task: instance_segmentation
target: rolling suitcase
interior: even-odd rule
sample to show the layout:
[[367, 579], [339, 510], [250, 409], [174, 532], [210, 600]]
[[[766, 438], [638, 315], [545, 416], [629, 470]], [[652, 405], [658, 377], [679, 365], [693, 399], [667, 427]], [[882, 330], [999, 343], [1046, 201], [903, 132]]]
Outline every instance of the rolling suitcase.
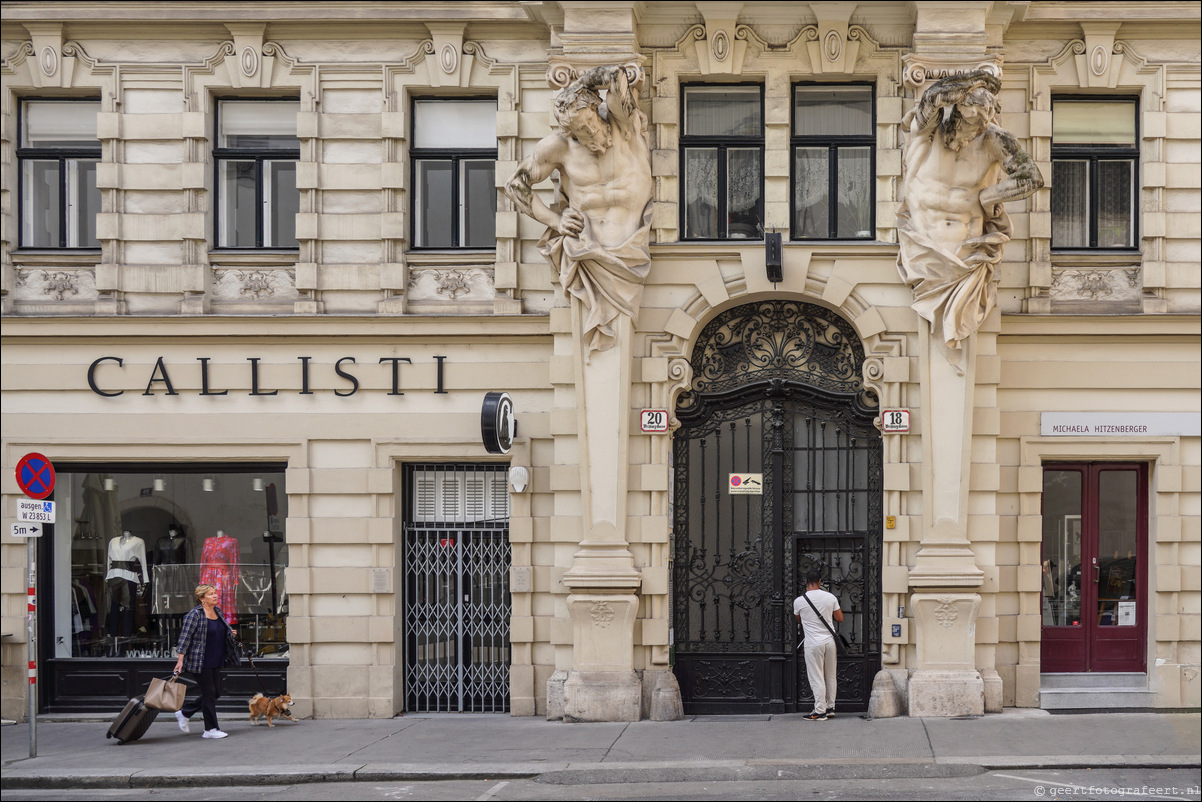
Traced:
[[144, 696], [138, 696], [131, 699], [113, 721], [106, 734], [106, 739], [116, 738], [121, 745], [141, 738], [158, 715], [159, 710], [148, 707], [144, 704]]

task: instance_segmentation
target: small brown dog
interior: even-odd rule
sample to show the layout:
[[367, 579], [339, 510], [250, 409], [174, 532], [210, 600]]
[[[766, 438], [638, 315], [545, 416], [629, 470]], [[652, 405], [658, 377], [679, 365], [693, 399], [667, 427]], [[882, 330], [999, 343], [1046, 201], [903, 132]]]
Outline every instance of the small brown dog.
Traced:
[[256, 724], [261, 717], [265, 717], [269, 727], [275, 727], [271, 720], [276, 716], [286, 718], [294, 722], [299, 723], [290, 713], [290, 709], [293, 703], [290, 695], [286, 694], [272, 698], [265, 697], [262, 693], [256, 693], [250, 700], [248, 706], [250, 713], [249, 719], [252, 724]]

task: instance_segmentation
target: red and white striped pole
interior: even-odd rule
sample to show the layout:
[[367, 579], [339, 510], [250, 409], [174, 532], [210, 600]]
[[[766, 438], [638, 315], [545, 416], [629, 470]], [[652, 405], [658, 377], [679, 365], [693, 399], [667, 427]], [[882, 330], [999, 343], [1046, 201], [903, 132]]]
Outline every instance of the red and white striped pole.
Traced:
[[36, 757], [37, 751], [36, 719], [37, 713], [37, 611], [36, 594], [37, 580], [36, 557], [36, 538], [27, 538], [27, 562], [28, 568], [27, 617], [28, 671], [28, 718], [30, 738], [29, 747], [29, 757]]

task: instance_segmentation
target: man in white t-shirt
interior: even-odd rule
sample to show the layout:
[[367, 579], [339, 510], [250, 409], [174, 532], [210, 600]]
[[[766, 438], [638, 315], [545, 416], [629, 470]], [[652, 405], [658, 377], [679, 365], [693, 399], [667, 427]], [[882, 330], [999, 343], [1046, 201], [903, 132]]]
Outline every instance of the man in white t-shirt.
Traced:
[[[805, 718], [815, 721], [824, 721], [834, 713], [836, 694], [836, 670], [837, 650], [831, 631], [836, 623], [842, 622], [844, 617], [836, 596], [821, 589], [822, 574], [814, 570], [806, 576], [806, 589], [802, 596], [796, 598], [793, 606], [795, 617], [801, 624], [804, 640], [804, 651], [807, 674], [814, 700], [814, 710]], [[815, 607], [826, 623], [815, 614]]]

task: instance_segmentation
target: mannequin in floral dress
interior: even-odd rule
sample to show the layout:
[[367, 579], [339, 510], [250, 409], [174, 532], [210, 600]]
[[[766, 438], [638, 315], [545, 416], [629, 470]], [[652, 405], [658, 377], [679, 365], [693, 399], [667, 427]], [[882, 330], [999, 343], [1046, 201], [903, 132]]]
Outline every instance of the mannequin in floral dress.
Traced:
[[236, 590], [240, 579], [239, 560], [239, 544], [238, 540], [225, 534], [223, 530], [218, 530], [216, 536], [206, 539], [203, 545], [201, 562], [200, 583], [214, 586], [217, 591], [219, 599], [218, 605], [229, 625], [233, 626], [238, 623], [236, 605]]

